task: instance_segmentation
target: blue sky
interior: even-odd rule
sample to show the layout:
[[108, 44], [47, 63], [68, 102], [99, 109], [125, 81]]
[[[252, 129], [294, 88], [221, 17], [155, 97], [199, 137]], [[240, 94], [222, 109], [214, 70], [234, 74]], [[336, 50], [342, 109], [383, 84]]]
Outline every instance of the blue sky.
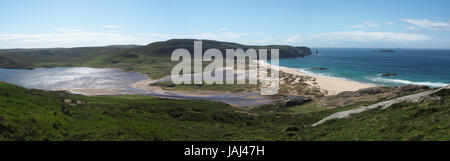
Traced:
[[60, 47], [95, 46], [117, 44], [138, 44], [143, 45], [156, 41], [178, 38], [210, 39], [260, 45], [273, 44], [282, 44], [315, 47], [422, 48], [450, 48], [450, 1], [446, 0], [311, 0], [282, 1], [278, 0], [267, 1], [261, 0], [197, 0], [185, 1], [163, 0], [157, 1], [145, 0], [0, 0], [0, 48], [27, 48]]

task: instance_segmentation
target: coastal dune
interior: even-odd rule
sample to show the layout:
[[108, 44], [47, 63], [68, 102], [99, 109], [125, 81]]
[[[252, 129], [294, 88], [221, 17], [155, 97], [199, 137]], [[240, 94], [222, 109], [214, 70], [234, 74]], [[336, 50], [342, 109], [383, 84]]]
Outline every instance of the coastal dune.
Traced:
[[[374, 84], [364, 83], [348, 80], [341, 78], [325, 76], [300, 72], [300, 70], [295, 68], [291, 68], [279, 66], [275, 66], [262, 61], [258, 61], [261, 65], [265, 65], [270, 68], [274, 68], [286, 73], [301, 76], [307, 76], [315, 78], [315, 83], [322, 89], [327, 91], [327, 95], [336, 95], [342, 92], [347, 91], [355, 91], [366, 88], [374, 87], [378, 86]], [[313, 85], [313, 82], [307, 82], [311, 85]]]
[[356, 91], [360, 89], [368, 88], [372, 87], [376, 87], [377, 85], [367, 83], [363, 83], [355, 81], [352, 81], [340, 78], [324, 76], [314, 74], [304, 73], [300, 72], [298, 69], [292, 68], [283, 67], [279, 67], [280, 71], [291, 74], [303, 76], [307, 76], [315, 78], [316, 80], [317, 85], [322, 89], [328, 91], [327, 95], [336, 95], [342, 92], [347, 91]]

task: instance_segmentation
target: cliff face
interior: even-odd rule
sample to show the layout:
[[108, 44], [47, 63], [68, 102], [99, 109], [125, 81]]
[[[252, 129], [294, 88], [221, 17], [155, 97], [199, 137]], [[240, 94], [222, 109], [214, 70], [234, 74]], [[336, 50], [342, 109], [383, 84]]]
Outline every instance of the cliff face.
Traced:
[[[211, 48], [215, 48], [220, 50], [225, 56], [225, 50], [228, 49], [244, 49], [244, 50], [252, 48], [258, 50], [258, 49], [279, 49], [280, 55], [279, 53], [280, 58], [289, 58], [302, 57], [306, 56], [311, 55], [311, 50], [306, 47], [296, 47], [284, 45], [270, 45], [266, 46], [244, 45], [235, 43], [215, 41], [211, 40], [202, 40], [203, 50], [204, 51]], [[166, 41], [152, 43], [146, 46], [132, 49], [129, 51], [144, 53], [155, 56], [166, 56], [171, 54], [173, 50], [180, 48], [184, 48], [188, 50], [193, 54], [194, 39], [174, 39]], [[269, 51], [270, 56], [270, 50]]]

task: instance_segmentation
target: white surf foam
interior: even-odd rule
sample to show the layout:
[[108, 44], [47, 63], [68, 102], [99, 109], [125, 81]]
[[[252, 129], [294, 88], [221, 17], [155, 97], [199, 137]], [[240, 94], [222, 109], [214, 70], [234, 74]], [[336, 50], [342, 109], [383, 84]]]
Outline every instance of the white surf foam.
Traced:
[[401, 79], [397, 79], [379, 78], [372, 78], [374, 79], [370, 79], [375, 82], [388, 83], [393, 83], [406, 84], [419, 85], [423, 85], [433, 87], [443, 87], [448, 85], [447, 83], [439, 82], [431, 82], [427, 81], [423, 82], [418, 82], [406, 80]]

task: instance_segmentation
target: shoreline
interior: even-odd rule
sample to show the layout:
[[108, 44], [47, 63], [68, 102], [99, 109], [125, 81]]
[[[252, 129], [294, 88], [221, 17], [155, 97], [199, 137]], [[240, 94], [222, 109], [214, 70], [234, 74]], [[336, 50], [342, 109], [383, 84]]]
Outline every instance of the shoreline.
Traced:
[[[320, 88], [321, 89], [328, 91], [327, 96], [332, 95], [336, 95], [342, 92], [347, 91], [355, 91], [366, 88], [374, 87], [378, 87], [379, 85], [372, 84], [368, 83], [364, 83], [356, 81], [348, 80], [343, 78], [328, 76], [324, 76], [317, 74], [305, 73], [300, 71], [300, 69], [281, 66], [277, 66], [274, 68], [278, 68], [281, 71], [287, 73], [295, 75], [312, 77], [316, 79], [316, 81], [315, 81]], [[267, 64], [269, 63], [258, 61], [261, 63], [269, 66], [270, 67], [274, 66], [275, 65]]]

